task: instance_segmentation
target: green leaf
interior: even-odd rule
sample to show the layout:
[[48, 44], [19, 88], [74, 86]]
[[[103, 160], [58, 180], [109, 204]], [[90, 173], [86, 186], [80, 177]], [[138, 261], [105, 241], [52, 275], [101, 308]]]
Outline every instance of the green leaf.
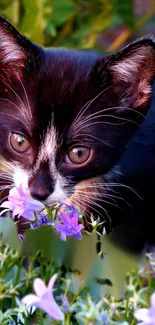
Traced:
[[134, 28], [136, 22], [136, 18], [134, 14], [134, 6], [133, 1], [129, 0], [127, 0], [124, 2], [120, 1], [116, 0], [118, 1], [113, 1], [113, 9], [116, 15], [120, 16], [120, 20], [124, 23], [128, 25], [130, 28]]
[[54, 38], [57, 34], [57, 32], [55, 27], [51, 22], [47, 27], [46, 29], [47, 33], [51, 34]]
[[44, 22], [43, 15], [43, 11], [44, 7], [43, 4], [44, 4], [43, 0], [22, 0], [22, 3], [24, 7], [24, 14], [20, 28], [20, 31], [25, 35], [37, 43], [42, 44], [43, 44], [44, 39], [43, 38], [43, 32], [45, 23]]
[[65, 22], [72, 16], [76, 13], [76, 7], [74, 3], [67, 0], [52, 0], [52, 2], [51, 2], [53, 10], [51, 18], [51, 22], [57, 27], [61, 25]]
[[21, 252], [22, 246], [18, 237], [17, 230], [16, 226], [12, 219], [9, 217], [1, 217], [0, 220], [0, 232], [2, 239], [2, 243], [7, 244], [12, 248], [18, 250], [16, 251]]
[[5, 1], [0, 1], [0, 10], [2, 10], [1, 13], [3, 15], [9, 20], [10, 20], [12, 24], [17, 25], [19, 21], [19, 17], [20, 13], [19, 8], [19, 0], [7, 1], [3, 0]]

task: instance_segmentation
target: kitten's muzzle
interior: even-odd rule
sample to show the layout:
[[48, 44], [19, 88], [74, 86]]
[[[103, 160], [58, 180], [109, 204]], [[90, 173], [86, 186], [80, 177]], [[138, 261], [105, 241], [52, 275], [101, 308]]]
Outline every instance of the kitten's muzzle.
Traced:
[[30, 193], [33, 198], [38, 200], [41, 201], [45, 201], [50, 195], [54, 190], [54, 183], [51, 178], [49, 171], [44, 168], [40, 168], [30, 180], [29, 183], [29, 187]]

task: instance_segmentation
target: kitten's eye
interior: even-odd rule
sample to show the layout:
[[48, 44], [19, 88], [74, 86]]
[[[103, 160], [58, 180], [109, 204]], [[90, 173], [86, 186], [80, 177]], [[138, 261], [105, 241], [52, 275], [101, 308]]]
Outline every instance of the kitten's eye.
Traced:
[[30, 148], [30, 144], [28, 140], [22, 135], [17, 133], [12, 133], [10, 137], [10, 143], [13, 149], [19, 153], [25, 153]]
[[83, 147], [74, 147], [76, 148], [72, 148], [68, 153], [68, 158], [70, 161], [71, 162], [75, 164], [82, 164], [84, 163], [89, 159], [91, 151], [89, 148]]

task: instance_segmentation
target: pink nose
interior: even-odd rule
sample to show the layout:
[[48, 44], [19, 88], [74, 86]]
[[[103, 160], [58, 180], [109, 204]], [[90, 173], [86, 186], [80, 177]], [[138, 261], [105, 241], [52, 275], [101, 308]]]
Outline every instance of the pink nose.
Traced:
[[41, 201], [45, 201], [48, 197], [50, 194], [49, 192], [43, 191], [38, 192], [40, 191], [30, 191], [31, 196], [35, 199]]

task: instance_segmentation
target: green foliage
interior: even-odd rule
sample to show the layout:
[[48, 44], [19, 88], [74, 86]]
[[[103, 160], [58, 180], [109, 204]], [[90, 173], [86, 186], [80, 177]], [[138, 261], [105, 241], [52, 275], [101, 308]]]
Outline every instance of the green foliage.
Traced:
[[[68, 270], [68, 268], [58, 268], [54, 260], [48, 260], [43, 252], [38, 251], [36, 255], [25, 259], [17, 251], [12, 249], [7, 245], [0, 243], [0, 325], [17, 325], [21, 324], [30, 325], [42, 325], [61, 324], [61, 322], [57, 322], [51, 319], [36, 307], [28, 308], [21, 304], [20, 300], [26, 295], [33, 292], [33, 282], [34, 278], [39, 277], [47, 283], [53, 274], [58, 273], [58, 278], [54, 289], [54, 297], [61, 306], [62, 310], [65, 314], [65, 319], [62, 325], [99, 325], [104, 324], [113, 325], [129, 324], [137, 324], [132, 313], [138, 308], [148, 308], [150, 304], [150, 296], [155, 290], [155, 258], [150, 253], [145, 261], [145, 265], [138, 271], [134, 269], [126, 275], [125, 291], [122, 299], [118, 299], [110, 295], [102, 295], [102, 299], [95, 301], [90, 293], [88, 295], [88, 288], [84, 283], [79, 272]], [[107, 319], [107, 321], [103, 322], [103, 319]]]
[[[143, 256], [136, 256], [121, 249], [112, 243], [112, 235], [108, 236], [100, 236], [101, 252], [104, 251], [104, 258], [101, 258], [101, 253], [97, 254], [96, 249], [97, 241], [98, 243], [97, 231], [100, 224], [96, 223], [92, 217], [92, 223], [94, 230], [90, 233], [84, 231], [83, 239], [79, 241], [76, 239], [69, 236], [65, 242], [60, 239], [53, 228], [54, 227], [43, 225], [38, 229], [30, 229], [25, 232], [23, 250], [17, 235], [16, 227], [11, 218], [0, 219], [0, 225], [2, 242], [10, 245], [10, 247], [16, 248], [20, 254], [24, 253], [24, 256], [36, 256], [38, 251], [42, 251], [48, 261], [54, 260], [58, 268], [64, 266], [72, 270], [78, 270], [82, 277], [83, 282], [88, 288], [94, 299], [98, 300], [106, 293], [114, 295], [118, 298], [123, 297], [125, 276], [129, 269], [137, 268], [140, 261], [142, 260]], [[48, 208], [49, 213], [51, 214], [51, 210]], [[55, 210], [53, 210], [53, 214], [55, 214]], [[50, 219], [53, 219], [52, 214]]]
[[0, 0], [0, 13], [10, 20], [19, 30], [34, 41], [46, 46], [61, 46], [79, 48], [91, 48], [104, 50], [104, 46], [102, 41], [98, 41], [100, 36], [101, 40], [107, 30], [117, 26], [123, 26], [127, 32], [125, 38], [122, 30], [122, 35], [117, 42], [117, 37], [121, 36], [117, 33], [115, 39], [111, 41], [115, 43], [114, 49], [122, 45], [122, 43], [134, 33], [141, 35], [143, 33], [143, 27], [145, 24], [151, 22], [154, 26], [155, 22], [153, 14], [154, 10], [154, 4], [151, 0], [152, 7], [149, 6], [143, 16], [138, 18], [135, 15], [135, 4], [134, 0], [127, 0], [123, 2], [119, 0], [32, 0]]

